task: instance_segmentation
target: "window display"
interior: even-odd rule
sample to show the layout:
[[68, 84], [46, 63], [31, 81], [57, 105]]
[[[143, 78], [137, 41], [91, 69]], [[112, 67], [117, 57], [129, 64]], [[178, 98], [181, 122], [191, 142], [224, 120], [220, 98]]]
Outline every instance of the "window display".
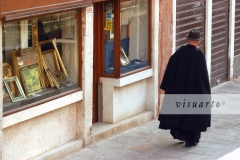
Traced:
[[149, 17], [148, 8], [148, 0], [133, 0], [131, 1], [125, 1], [121, 2], [120, 25], [121, 25], [120, 29], [121, 33], [121, 45], [130, 61], [129, 65], [122, 66], [121, 73], [125, 73], [131, 71], [144, 67], [148, 65], [148, 23], [148, 15]]
[[[117, 47], [113, 47], [117, 37], [114, 33], [114, 24], [119, 24], [120, 34], [118, 36], [120, 39], [120, 66], [119, 64], [120, 70], [120, 74], [122, 74], [142, 68], [150, 65], [148, 60], [149, 54], [149, 48], [148, 50], [149, 42], [149, 0], [136, 0], [126, 1], [124, 0], [120, 2], [120, 13], [118, 18], [114, 14], [114, 10], [118, 10], [114, 4], [114, 2], [104, 2], [104, 16], [105, 14], [104, 23], [104, 67], [104, 74], [114, 74], [114, 54], [118, 53], [113, 51]], [[116, 18], [120, 20], [120, 22], [115, 22]]]
[[4, 101], [3, 108], [4, 112], [42, 100], [79, 87], [78, 80], [79, 75], [78, 64], [79, 56], [78, 52], [77, 15], [77, 11], [70, 11], [67, 12], [44, 16], [27, 20], [5, 23], [3, 25], [3, 36], [2, 40], [3, 46], [3, 80], [4, 83], [3, 88], [4, 95], [3, 99]]

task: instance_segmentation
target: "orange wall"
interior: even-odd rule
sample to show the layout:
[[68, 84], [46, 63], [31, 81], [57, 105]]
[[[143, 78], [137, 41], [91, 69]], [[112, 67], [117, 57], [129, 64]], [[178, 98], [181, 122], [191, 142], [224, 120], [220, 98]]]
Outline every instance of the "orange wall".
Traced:
[[[1, 13], [7, 12], [19, 10], [25, 9], [29, 9], [31, 8], [45, 6], [47, 5], [58, 4], [66, 2], [76, 2], [76, 0], [0, 0], [0, 18], [2, 19], [5, 15]], [[88, 3], [88, 2], [92, 2], [92, 0], [77, 0], [77, 2]]]
[[[163, 76], [165, 72], [167, 64], [169, 59], [172, 54], [172, 45], [173, 41], [172, 37], [173, 19], [173, 1], [171, 0], [161, 0], [160, 3], [160, 22], [161, 26], [159, 40], [160, 45], [159, 52], [160, 50], [159, 59], [159, 87], [162, 81], [163, 77]], [[164, 92], [165, 91], [161, 90], [159, 92], [159, 106], [160, 108], [163, 98], [162, 96], [161, 96]]]

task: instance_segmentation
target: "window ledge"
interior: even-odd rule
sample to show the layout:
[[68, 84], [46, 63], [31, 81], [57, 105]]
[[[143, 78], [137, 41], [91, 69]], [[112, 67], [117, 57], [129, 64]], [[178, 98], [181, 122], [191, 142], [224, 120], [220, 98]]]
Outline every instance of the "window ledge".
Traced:
[[112, 86], [116, 87], [120, 87], [136, 82], [150, 77], [153, 76], [153, 69], [150, 69], [146, 70], [139, 72], [135, 74], [134, 74], [121, 78], [118, 79], [112, 78], [101, 77], [100, 80], [104, 85]]
[[36, 106], [19, 112], [3, 117], [3, 124], [2, 128], [6, 128], [13, 125], [27, 120], [38, 116], [52, 111], [63, 107], [81, 100], [83, 99], [83, 91], [78, 91], [60, 98], [55, 99], [51, 101], [41, 104]]

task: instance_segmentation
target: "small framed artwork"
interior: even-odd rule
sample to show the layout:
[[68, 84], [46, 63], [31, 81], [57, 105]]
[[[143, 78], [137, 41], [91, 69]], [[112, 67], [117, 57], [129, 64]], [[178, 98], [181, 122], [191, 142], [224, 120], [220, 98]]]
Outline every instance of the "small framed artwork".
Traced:
[[69, 87], [75, 84], [75, 82], [70, 78], [62, 72], [60, 71], [55, 71], [54, 73], [58, 79], [64, 86]]
[[[9, 95], [13, 103], [14, 102], [20, 101], [26, 99], [26, 97], [23, 90], [21, 85], [17, 77], [15, 76], [12, 77], [3, 79], [4, 84], [6, 88], [7, 92]], [[18, 91], [19, 94], [14, 94], [11, 89], [10, 87], [10, 83], [14, 83], [16, 91], [17, 89]]]
[[23, 67], [34, 64], [38, 63], [38, 56], [35, 52], [34, 54], [30, 54], [22, 56], [17, 57], [17, 61], [18, 67]]
[[126, 55], [126, 54], [123, 48], [121, 46], [120, 53], [120, 62], [122, 66], [125, 66], [129, 64], [130, 62], [127, 56]]
[[27, 66], [25, 67], [19, 68], [22, 81], [26, 95], [28, 96], [34, 93], [40, 92], [46, 88], [41, 85], [41, 76], [39, 70], [38, 64], [34, 64], [34, 65]]

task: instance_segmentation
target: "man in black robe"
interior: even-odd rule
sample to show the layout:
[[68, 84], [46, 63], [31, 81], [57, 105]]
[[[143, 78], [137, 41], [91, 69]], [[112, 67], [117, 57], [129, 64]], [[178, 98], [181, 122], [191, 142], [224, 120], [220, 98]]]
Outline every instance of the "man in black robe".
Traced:
[[[202, 51], [201, 51], [196, 48], [199, 44], [201, 39], [200, 35], [200, 31], [196, 29], [192, 29], [186, 36], [188, 43], [187, 45], [181, 47], [170, 57], [160, 88], [165, 91], [165, 99], [167, 94], [171, 95], [180, 94], [184, 94], [191, 95], [198, 94], [211, 95], [211, 91], [205, 57]], [[196, 146], [199, 141], [201, 132], [206, 131], [208, 126], [210, 128], [211, 113], [207, 114], [166, 114], [162, 113], [163, 107], [170, 107], [166, 105], [164, 105], [164, 100], [161, 111], [158, 119], [160, 122], [159, 129], [170, 129], [170, 132], [174, 139], [178, 139], [186, 142], [184, 147], [189, 147]]]

